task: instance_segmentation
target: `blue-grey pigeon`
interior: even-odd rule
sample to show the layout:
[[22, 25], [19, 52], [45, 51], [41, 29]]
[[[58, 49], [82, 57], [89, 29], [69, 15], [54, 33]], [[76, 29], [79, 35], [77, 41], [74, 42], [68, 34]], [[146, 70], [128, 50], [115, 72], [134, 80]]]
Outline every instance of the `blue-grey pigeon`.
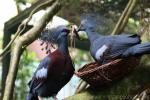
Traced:
[[90, 52], [92, 56], [97, 62], [101, 63], [105, 63], [112, 59], [122, 58], [132, 56], [139, 56], [145, 54], [149, 54], [150, 52], [150, 42], [144, 43], [141, 44], [141, 40], [139, 35], [135, 34], [131, 34], [113, 35], [101, 35], [97, 32], [96, 31], [97, 25], [101, 25], [96, 23], [99, 23], [95, 17], [96, 16], [94, 14], [86, 15], [82, 17], [81, 18], [81, 23], [79, 27], [78, 32], [81, 31], [85, 31], [87, 34], [90, 41]]
[[[55, 96], [60, 90], [63, 86], [67, 84], [73, 75], [74, 73], [74, 67], [71, 58], [69, 54], [68, 47], [68, 43], [67, 37], [70, 31], [66, 27], [62, 26], [58, 26], [60, 27], [56, 27], [56, 28], [49, 31], [45, 31], [43, 32], [43, 37], [40, 38], [49, 42], [50, 42], [54, 41], [58, 43], [58, 47], [55, 51], [51, 53], [42, 60], [34, 73], [32, 78], [29, 83], [29, 87], [30, 89], [28, 94], [26, 100], [37, 100], [42, 98], [43, 97], [48, 97]], [[46, 37], [47, 35], [47, 39]], [[45, 32], [45, 35], [44, 33]]]

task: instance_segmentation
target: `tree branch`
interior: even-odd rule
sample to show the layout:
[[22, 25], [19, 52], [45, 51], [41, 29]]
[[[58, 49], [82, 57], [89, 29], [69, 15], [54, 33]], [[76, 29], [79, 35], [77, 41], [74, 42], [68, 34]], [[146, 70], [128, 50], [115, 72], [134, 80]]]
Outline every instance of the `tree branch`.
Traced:
[[49, 6], [53, 4], [55, 0], [48, 0], [48, 1], [43, 3], [39, 5], [34, 9], [33, 10], [30, 14], [28, 18], [23, 21], [22, 22], [19, 26], [17, 30], [17, 32], [16, 32], [14, 37], [4, 49], [0, 55], [0, 57], [7, 54], [4, 53], [6, 53], [12, 44], [15, 40], [25, 29], [28, 23], [31, 19], [33, 14], [42, 9], [47, 8], [45, 7]]
[[133, 9], [134, 8], [137, 1], [138, 0], [130, 0], [127, 5], [122, 14], [115, 27], [112, 33], [112, 35], [118, 34], [122, 34], [121, 33], [123, 30], [128, 21], [128, 19]]
[[10, 67], [9, 72], [7, 76], [5, 88], [3, 100], [10, 100], [12, 99], [11, 94], [13, 93], [13, 89], [16, 77], [18, 70], [18, 66], [17, 66], [19, 62], [20, 58], [20, 53], [21, 55], [22, 49], [23, 47], [28, 45], [34, 41], [38, 35], [43, 29], [44, 28], [45, 28], [47, 22], [48, 22], [52, 19], [53, 15], [54, 15], [58, 12], [61, 7], [61, 5], [62, 1], [60, 0], [55, 0], [54, 4], [50, 7], [48, 8], [46, 13], [36, 25], [24, 34], [22, 36], [18, 37], [14, 43], [14, 48], [12, 48], [12, 53]]
[[87, 90], [85, 89], [89, 86], [88, 85], [85, 81], [81, 80], [75, 92], [75, 94], [77, 94], [85, 90]]

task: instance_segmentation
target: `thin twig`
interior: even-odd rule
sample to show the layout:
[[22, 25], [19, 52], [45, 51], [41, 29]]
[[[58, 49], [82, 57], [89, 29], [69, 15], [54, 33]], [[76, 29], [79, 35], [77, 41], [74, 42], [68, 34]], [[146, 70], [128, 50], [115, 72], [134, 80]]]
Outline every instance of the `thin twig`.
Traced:
[[19, 35], [24, 31], [25, 27], [26, 26], [22, 26], [22, 23], [18, 28], [17, 32], [16, 32], [14, 37], [8, 44], [4, 49], [0, 55], [0, 57], [6, 55], [5, 53], [6, 53], [12, 44]]
[[28, 18], [23, 21], [22, 22], [19, 26], [16, 33], [15, 34], [14, 38], [12, 39], [4, 49], [2, 52], [1, 54], [0, 52], [0, 57], [4, 55], [7, 55], [5, 54], [15, 40], [25, 29], [28, 23], [31, 19], [33, 14], [42, 9], [46, 8], [48, 6], [53, 4], [54, 2], [55, 1], [57, 0], [49, 0], [48, 1], [41, 4], [34, 9], [33, 10], [30, 14]]
[[122, 34], [121, 33], [123, 30], [128, 21], [129, 16], [131, 13], [133, 9], [134, 8], [137, 1], [138, 0], [130, 0], [128, 3], [121, 16], [114, 29], [112, 33], [112, 35], [118, 34]]
[[81, 80], [75, 92], [75, 94], [77, 94], [81, 92], [86, 89], [86, 88], [88, 85], [85, 81]]
[[34, 41], [38, 35], [45, 27], [47, 22], [48, 22], [52, 19], [53, 15], [54, 15], [59, 11], [60, 7], [60, 2], [61, 2], [60, 0], [56, 0], [53, 5], [49, 8], [48, 8], [46, 13], [45, 14], [37, 24], [32, 28], [24, 34], [21, 36], [16, 39], [18, 40], [15, 40], [14, 44], [14, 48], [12, 48], [12, 54], [11, 59], [9, 72], [7, 76], [5, 88], [3, 100], [11, 100], [12, 96], [11, 94], [13, 94], [13, 89], [14, 85], [18, 70], [18, 65], [20, 58], [22, 50], [23, 52], [22, 47], [23, 47], [28, 45]]

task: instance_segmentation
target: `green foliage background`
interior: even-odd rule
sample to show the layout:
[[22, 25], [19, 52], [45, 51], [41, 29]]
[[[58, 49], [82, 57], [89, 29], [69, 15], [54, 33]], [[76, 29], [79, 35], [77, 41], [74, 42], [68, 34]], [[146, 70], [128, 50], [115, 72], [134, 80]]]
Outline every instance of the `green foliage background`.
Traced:
[[15, 88], [15, 94], [14, 99], [17, 100], [24, 100], [28, 90], [28, 86], [27, 85], [29, 81], [29, 78], [30, 80], [33, 73], [33, 71], [37, 68], [38, 64], [39, 61], [36, 59], [36, 57], [35, 53], [27, 51], [25, 51], [22, 56], [21, 59], [21, 61], [19, 65], [19, 71], [17, 77], [17, 79], [15, 83], [16, 87]]

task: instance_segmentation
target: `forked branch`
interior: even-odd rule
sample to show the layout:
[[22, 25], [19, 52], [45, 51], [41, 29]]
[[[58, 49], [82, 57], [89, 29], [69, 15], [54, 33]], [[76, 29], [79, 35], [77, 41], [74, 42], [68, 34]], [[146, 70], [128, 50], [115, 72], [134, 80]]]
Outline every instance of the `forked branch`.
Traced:
[[15, 41], [14, 44], [14, 48], [12, 48], [12, 52], [10, 66], [9, 72], [7, 76], [5, 87], [4, 95], [3, 100], [11, 100], [12, 96], [11, 95], [13, 92], [14, 85], [18, 70], [18, 64], [20, 59], [21, 53], [22, 53], [24, 48], [23, 47], [28, 45], [34, 41], [37, 37], [40, 32], [44, 29], [47, 23], [48, 22], [52, 19], [53, 15], [54, 15], [59, 11], [61, 7], [61, 3], [65, 2], [61, 0], [56, 0], [54, 1], [52, 6], [48, 8], [45, 14], [37, 24], [32, 28], [24, 34], [23, 35], [18, 37]]

